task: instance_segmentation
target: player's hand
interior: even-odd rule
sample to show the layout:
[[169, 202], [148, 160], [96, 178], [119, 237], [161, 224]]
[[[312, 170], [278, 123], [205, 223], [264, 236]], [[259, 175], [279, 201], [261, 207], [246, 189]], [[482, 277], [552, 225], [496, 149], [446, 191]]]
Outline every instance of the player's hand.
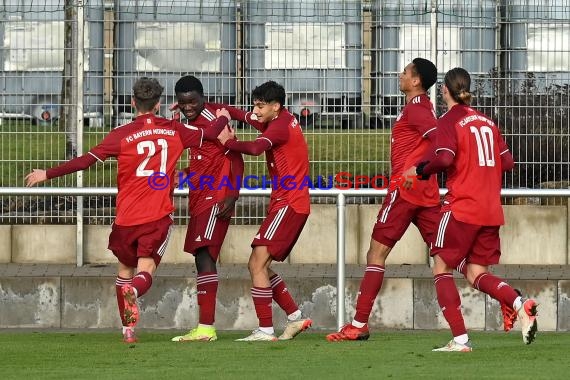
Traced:
[[221, 116], [225, 116], [228, 120], [232, 120], [230, 113], [225, 108], [221, 108], [216, 110], [216, 117], [218, 118]]
[[173, 120], [180, 121], [181, 119], [181, 115], [182, 111], [179, 106], [177, 102], [175, 102], [168, 107], [169, 111], [171, 111], [171, 119]]
[[45, 170], [39, 169], [33, 169], [33, 171], [27, 175], [25, 176], [26, 186], [27, 187], [31, 187], [37, 184], [47, 180], [47, 173]]
[[225, 220], [229, 220], [233, 214], [237, 198], [233, 197], [229, 196], [231, 197], [226, 197], [223, 201], [219, 203], [220, 211], [215, 215], [220, 219]]
[[235, 129], [229, 125], [227, 125], [221, 132], [217, 137], [221, 144], [224, 145], [228, 140], [236, 138], [235, 137]]
[[[430, 176], [429, 174], [423, 174], [423, 169], [429, 162], [430, 161], [423, 161], [419, 163], [418, 163], [415, 173], [418, 179], [421, 180], [429, 180]], [[418, 175], [418, 173], [422, 173], [421, 175]]]
[[413, 166], [403, 172], [402, 177], [401, 187], [407, 190], [409, 190], [413, 188], [414, 184], [418, 177], [416, 173], [416, 166]]

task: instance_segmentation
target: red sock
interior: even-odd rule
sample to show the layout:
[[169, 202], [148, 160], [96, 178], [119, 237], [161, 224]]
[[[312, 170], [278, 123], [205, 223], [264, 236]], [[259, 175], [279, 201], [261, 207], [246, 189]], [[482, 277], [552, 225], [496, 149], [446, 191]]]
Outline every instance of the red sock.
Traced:
[[259, 327], [273, 327], [272, 318], [272, 289], [269, 287], [252, 287], [251, 292], [256, 313], [259, 320]]
[[518, 296], [517, 292], [503, 280], [489, 273], [482, 273], [474, 280], [473, 287], [489, 295], [501, 303], [511, 307]]
[[450, 327], [453, 336], [456, 337], [467, 333], [463, 317], [461, 311], [461, 303], [458, 291], [451, 273], [444, 273], [433, 276], [439, 305], [442, 310], [444, 316]]
[[132, 284], [132, 278], [123, 278], [119, 276], [117, 276], [115, 286], [116, 284], [116, 295], [119, 312], [122, 323], [122, 326], [126, 326], [126, 323], [124, 319], [124, 299], [123, 294], [121, 289], [123, 285], [128, 284]]
[[216, 298], [218, 286], [218, 276], [216, 272], [203, 272], [197, 274], [197, 296], [199, 308], [199, 323], [206, 325], [213, 325], [215, 318]]
[[353, 320], [363, 323], [367, 323], [375, 300], [381, 288], [385, 271], [385, 267], [380, 265], [367, 265], [360, 287], [356, 307], [356, 312]]
[[143, 271], [136, 274], [133, 278], [132, 282], [132, 286], [136, 289], [137, 293], [137, 298], [142, 296], [148, 291], [152, 284], [152, 277], [147, 271]]
[[271, 286], [272, 290], [272, 297], [280, 307], [284, 310], [287, 315], [289, 315], [297, 311], [298, 307], [288, 290], [285, 283], [282, 279], [278, 274], [274, 274], [270, 279]]

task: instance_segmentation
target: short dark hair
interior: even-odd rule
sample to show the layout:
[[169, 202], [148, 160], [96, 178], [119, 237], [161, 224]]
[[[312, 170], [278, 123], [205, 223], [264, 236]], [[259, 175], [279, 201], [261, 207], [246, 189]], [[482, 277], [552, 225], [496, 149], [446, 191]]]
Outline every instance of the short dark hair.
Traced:
[[141, 77], [134, 82], [133, 89], [133, 97], [137, 111], [142, 112], [148, 112], [153, 110], [153, 109], [160, 100], [164, 89], [155, 78]]
[[422, 84], [422, 88], [426, 91], [437, 82], [437, 69], [435, 65], [430, 61], [426, 59], [417, 57], [413, 60], [414, 68], [415, 73], [419, 76]]
[[252, 92], [252, 100], [255, 101], [257, 100], [269, 103], [270, 102], [277, 102], [283, 107], [285, 103], [286, 95], [285, 91], [283, 86], [273, 81], [268, 81], [256, 87]]
[[194, 76], [190, 75], [185, 75], [178, 80], [175, 85], [175, 93], [181, 93], [196, 92], [203, 96], [204, 94], [203, 86], [200, 80]]

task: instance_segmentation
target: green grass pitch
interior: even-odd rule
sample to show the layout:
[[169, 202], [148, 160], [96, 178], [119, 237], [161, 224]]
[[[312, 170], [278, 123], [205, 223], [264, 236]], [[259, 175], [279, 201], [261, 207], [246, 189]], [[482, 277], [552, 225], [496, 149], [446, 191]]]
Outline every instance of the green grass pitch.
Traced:
[[570, 333], [540, 333], [533, 344], [524, 346], [519, 332], [470, 332], [474, 350], [470, 353], [445, 353], [431, 352], [432, 348], [445, 344], [451, 337], [448, 331], [373, 331], [370, 340], [364, 341], [328, 343], [323, 332], [306, 332], [289, 342], [235, 342], [234, 339], [245, 336], [248, 332], [218, 332], [219, 341], [208, 343], [173, 343], [169, 339], [180, 331], [147, 331], [139, 329], [139, 344], [122, 344], [120, 332], [85, 330], [53, 332], [43, 331], [0, 330], [0, 345], [2, 352], [0, 375], [4, 379], [253, 379], [435, 379], [459, 378], [464, 379], [555, 379], [568, 378], [568, 348], [570, 344]]

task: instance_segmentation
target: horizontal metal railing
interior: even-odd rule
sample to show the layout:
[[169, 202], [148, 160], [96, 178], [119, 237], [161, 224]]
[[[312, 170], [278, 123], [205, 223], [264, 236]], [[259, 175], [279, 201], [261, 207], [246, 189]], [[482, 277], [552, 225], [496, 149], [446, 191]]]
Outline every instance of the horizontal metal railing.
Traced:
[[[337, 327], [340, 329], [344, 323], [345, 307], [345, 223], [346, 197], [367, 196], [386, 196], [388, 190], [362, 189], [352, 189], [342, 190], [337, 188], [328, 190], [310, 190], [310, 196], [323, 196], [336, 198], [337, 214]], [[38, 187], [30, 188], [6, 187], [0, 189], [0, 196], [53, 196], [57, 195], [68, 196], [112, 196], [117, 194], [117, 188], [60, 188]], [[502, 189], [501, 195], [505, 197], [570, 197], [570, 189]], [[83, 237], [82, 208], [77, 209], [77, 266], [83, 266]], [[270, 196], [271, 189], [240, 189], [240, 196]], [[174, 196], [184, 196], [188, 194], [188, 189], [175, 189]], [[444, 195], [448, 189], [440, 189], [440, 194]], [[82, 204], [78, 199], [78, 204]]]
[[[0, 196], [39, 196], [43, 195], [50, 196], [56, 195], [77, 196], [112, 196], [117, 194], [117, 188], [84, 187], [80, 188], [62, 187], [57, 188], [47, 187], [0, 187]], [[501, 196], [506, 197], [570, 197], [570, 189], [524, 189], [501, 189]], [[388, 190], [362, 189], [339, 189], [333, 188], [328, 190], [320, 189], [310, 190], [310, 196], [328, 196], [333, 197], [343, 193], [346, 196], [386, 196]], [[240, 196], [268, 196], [271, 190], [269, 189], [240, 189]], [[174, 195], [179, 196], [184, 196], [188, 194], [188, 189], [175, 189]], [[442, 188], [439, 195], [445, 195], [448, 189]]]

